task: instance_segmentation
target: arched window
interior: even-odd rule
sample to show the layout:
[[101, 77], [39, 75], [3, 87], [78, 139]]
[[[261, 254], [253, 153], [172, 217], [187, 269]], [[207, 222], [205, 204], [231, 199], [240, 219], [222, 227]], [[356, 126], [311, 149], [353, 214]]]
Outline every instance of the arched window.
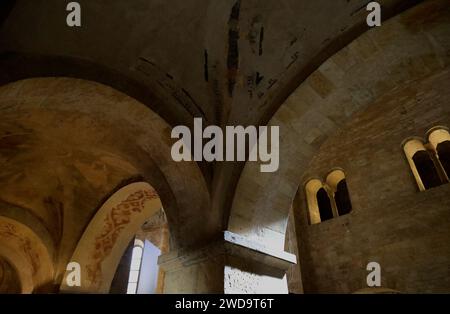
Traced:
[[[348, 193], [343, 172], [339, 170], [339, 172], [334, 172], [328, 176], [326, 184], [323, 184], [321, 180], [313, 179], [308, 182], [305, 187], [307, 200], [309, 211], [309, 221], [311, 225], [319, 223], [347, 213], [351, 211], [350, 199]], [[336, 195], [338, 197], [339, 207], [337, 208], [335, 200]], [[336, 182], [331, 185], [328, 182]], [[341, 212], [338, 213], [340, 207]]]
[[433, 188], [442, 184], [437, 171], [435, 165], [429, 152], [425, 150], [421, 150], [416, 152], [413, 156], [413, 160], [421, 179], [425, 189]]
[[[326, 192], [323, 187], [323, 183], [317, 179], [312, 179], [306, 184], [305, 189], [309, 212], [309, 222], [311, 225], [319, 223], [322, 221], [322, 216], [325, 216], [325, 214], [322, 214], [319, 206], [323, 208], [325, 206], [327, 198], [329, 203], [328, 194], [325, 199], [322, 192], [319, 193], [319, 191], [324, 190], [326, 194]], [[319, 203], [319, 198], [320, 200], [320, 206]]]
[[326, 190], [322, 187], [323, 188], [320, 188], [316, 195], [321, 221], [325, 221], [333, 218], [333, 212], [331, 203], [330, 199]]
[[430, 188], [441, 185], [442, 181], [440, 177], [431, 153], [425, 146], [422, 140], [418, 139], [411, 139], [405, 143], [403, 148], [411, 169], [418, 185], [420, 190], [423, 191]]
[[336, 208], [337, 213], [339, 216], [347, 214], [351, 212], [352, 208], [350, 198], [346, 181], [345, 174], [342, 170], [338, 169], [333, 171], [328, 174], [326, 181], [327, 185], [333, 193], [334, 201]]
[[450, 178], [450, 141], [448, 140], [443, 142], [442, 142], [437, 145], [437, 153], [440, 161], [445, 171], [448, 178]]
[[309, 211], [309, 221], [311, 225], [319, 223], [351, 212], [352, 208], [349, 192], [347, 186], [345, 174], [343, 171], [338, 169], [330, 172], [326, 179], [326, 183], [324, 185], [320, 179], [313, 179], [308, 182], [305, 187], [307, 200]]
[[442, 168], [441, 169], [443, 173], [444, 181], [449, 181], [450, 175], [450, 134], [448, 130], [439, 126], [438, 128], [434, 128], [430, 131], [428, 136], [428, 140], [433, 150], [436, 155], [436, 158]]
[[133, 250], [131, 263], [129, 277], [127, 290], [127, 294], [136, 294], [138, 285], [140, 272], [141, 268], [142, 258], [144, 246], [144, 242], [138, 239], [135, 239], [134, 247]]
[[337, 209], [339, 216], [347, 214], [351, 212], [352, 208], [352, 207], [348, 190], [347, 186], [346, 179], [342, 179], [337, 185], [337, 189], [335, 193], [335, 200]]

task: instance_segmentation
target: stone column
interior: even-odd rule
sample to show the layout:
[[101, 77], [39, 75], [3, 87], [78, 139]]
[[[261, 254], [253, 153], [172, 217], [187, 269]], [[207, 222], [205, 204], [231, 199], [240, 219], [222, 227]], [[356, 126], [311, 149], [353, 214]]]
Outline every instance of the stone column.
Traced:
[[159, 264], [165, 272], [165, 278], [164, 293], [245, 293], [252, 294], [269, 293], [288, 294], [288, 289], [286, 275], [286, 271], [292, 264], [296, 264], [296, 256], [286, 252], [276, 252], [263, 245], [249, 241], [244, 237], [225, 230], [222, 239], [200, 249], [175, 251], [164, 255], [159, 258]]

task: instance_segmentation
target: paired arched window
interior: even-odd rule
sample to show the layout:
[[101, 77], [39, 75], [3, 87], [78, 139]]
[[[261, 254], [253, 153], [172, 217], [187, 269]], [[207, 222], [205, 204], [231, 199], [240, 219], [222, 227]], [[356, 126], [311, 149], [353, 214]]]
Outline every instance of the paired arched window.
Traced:
[[324, 184], [320, 179], [313, 179], [307, 182], [305, 187], [307, 200], [309, 211], [309, 218], [310, 224], [315, 224], [340, 216], [350, 213], [352, 209], [349, 193], [344, 172], [341, 170], [333, 170], [327, 177]]
[[449, 182], [450, 170], [450, 134], [447, 128], [437, 127], [429, 131], [426, 142], [420, 138], [414, 138], [407, 141], [406, 142], [403, 147], [405, 153], [411, 169], [420, 190], [423, 191]]

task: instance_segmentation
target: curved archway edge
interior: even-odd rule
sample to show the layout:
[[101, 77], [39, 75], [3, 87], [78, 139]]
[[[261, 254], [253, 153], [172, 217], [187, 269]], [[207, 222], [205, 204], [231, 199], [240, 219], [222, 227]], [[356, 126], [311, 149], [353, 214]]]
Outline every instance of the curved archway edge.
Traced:
[[108, 293], [116, 268], [127, 246], [137, 231], [149, 217], [158, 212], [162, 207], [158, 194], [147, 182], [136, 182], [123, 187], [115, 193], [103, 204], [89, 224], [78, 244], [74, 252], [70, 262], [76, 262], [80, 265], [81, 275], [81, 286], [70, 287], [67, 283], [67, 277], [69, 273], [66, 272], [61, 285], [61, 291], [70, 292], [97, 293]]

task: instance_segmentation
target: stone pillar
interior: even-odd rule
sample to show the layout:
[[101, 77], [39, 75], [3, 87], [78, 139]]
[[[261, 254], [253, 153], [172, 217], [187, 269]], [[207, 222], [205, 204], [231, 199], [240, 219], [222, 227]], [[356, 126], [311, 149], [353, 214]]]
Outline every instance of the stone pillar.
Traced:
[[160, 257], [159, 264], [165, 272], [164, 293], [245, 293], [252, 294], [269, 293], [288, 294], [288, 289], [286, 275], [286, 271], [291, 265], [296, 263], [296, 256], [286, 252], [276, 252], [261, 244], [248, 241], [245, 237], [226, 231], [222, 239], [200, 249], [194, 250], [182, 250], [171, 252]]

